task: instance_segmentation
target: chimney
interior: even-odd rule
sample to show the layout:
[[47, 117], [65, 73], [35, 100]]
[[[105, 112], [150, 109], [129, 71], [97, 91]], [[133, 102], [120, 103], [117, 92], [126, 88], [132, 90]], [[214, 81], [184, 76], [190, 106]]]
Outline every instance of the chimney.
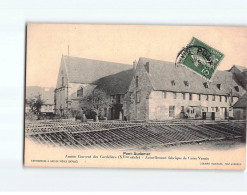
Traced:
[[133, 61], [133, 69], [135, 70], [137, 65], [137, 61], [135, 61], [137, 60]]
[[149, 73], [149, 62], [145, 62], [147, 63], [144, 65], [147, 72]]

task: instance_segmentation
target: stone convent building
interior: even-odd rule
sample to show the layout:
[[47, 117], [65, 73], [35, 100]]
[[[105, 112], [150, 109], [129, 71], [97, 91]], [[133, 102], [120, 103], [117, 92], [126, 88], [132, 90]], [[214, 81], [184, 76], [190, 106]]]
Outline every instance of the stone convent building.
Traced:
[[138, 62], [133, 62], [133, 67], [130, 65], [66, 56], [62, 56], [60, 68], [57, 81], [57, 86], [55, 90], [55, 106], [56, 114], [63, 115], [67, 113], [72, 109], [77, 109], [80, 98], [90, 93], [95, 89], [102, 89], [107, 93], [113, 105], [105, 112], [105, 116], [109, 119], [132, 120], [149, 120], [160, 121], [180, 118], [187, 119], [208, 119], [213, 120], [233, 118], [233, 106], [246, 91], [243, 85], [244, 83], [236, 79], [235, 68], [228, 71], [217, 71], [214, 76], [211, 82], [208, 82], [188, 69], [181, 67], [175, 67], [174, 63], [146, 58], [141, 57]]
[[208, 82], [191, 71], [183, 67], [175, 67], [174, 63], [144, 58], [140, 58], [137, 64], [133, 78], [128, 91], [128, 101], [126, 101], [126, 114], [128, 119], [133, 120], [163, 120], [179, 118], [206, 119], [210, 119], [214, 120], [221, 119], [226, 119], [229, 117], [233, 117], [232, 105], [237, 102], [238, 98], [244, 94], [245, 92], [244, 88], [235, 81], [231, 72], [227, 71], [217, 71], [213, 77], [212, 82]]
[[79, 99], [84, 96], [92, 92], [97, 85], [93, 83], [101, 78], [131, 69], [132, 69], [132, 65], [95, 60], [82, 58], [67, 56], [63, 55], [61, 59], [60, 67], [57, 80], [57, 83], [54, 95], [55, 109], [55, 114], [63, 116], [67, 114], [72, 110], [78, 108], [79, 104]]

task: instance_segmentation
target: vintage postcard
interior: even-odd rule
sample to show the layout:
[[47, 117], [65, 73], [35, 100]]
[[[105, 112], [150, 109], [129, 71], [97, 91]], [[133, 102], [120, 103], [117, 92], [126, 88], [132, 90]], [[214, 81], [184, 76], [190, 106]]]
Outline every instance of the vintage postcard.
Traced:
[[177, 169], [213, 169], [244, 170], [246, 166], [247, 69], [247, 27], [199, 26], [132, 25], [46, 24], [28, 24], [26, 42], [26, 64], [24, 165], [30, 167], [89, 167], [122, 168], [154, 168]]

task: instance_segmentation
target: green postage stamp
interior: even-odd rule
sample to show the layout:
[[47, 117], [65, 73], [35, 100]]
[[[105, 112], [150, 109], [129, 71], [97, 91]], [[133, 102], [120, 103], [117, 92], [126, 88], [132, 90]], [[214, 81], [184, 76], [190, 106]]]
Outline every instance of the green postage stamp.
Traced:
[[187, 67], [207, 80], [211, 80], [220, 62], [223, 58], [224, 54], [206, 44], [194, 37], [193, 37], [189, 44], [182, 50], [181, 50], [177, 56], [178, 62], [177, 64], [180, 64]]

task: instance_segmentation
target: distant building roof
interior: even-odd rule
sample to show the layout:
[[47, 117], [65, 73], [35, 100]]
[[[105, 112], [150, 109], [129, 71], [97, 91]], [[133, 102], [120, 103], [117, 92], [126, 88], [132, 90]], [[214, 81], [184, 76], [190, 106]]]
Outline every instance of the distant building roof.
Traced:
[[115, 74], [104, 77], [94, 82], [93, 84], [97, 85], [96, 89], [101, 89], [105, 91], [107, 93], [111, 95], [121, 94], [125, 94], [126, 93], [128, 89], [130, 84], [133, 77], [133, 73], [134, 73], [133, 69], [129, 69]]
[[49, 105], [54, 104], [54, 98], [50, 97], [48, 98], [43, 100], [44, 102], [44, 104]]
[[[155, 60], [147, 58], [140, 58], [138, 63], [142, 63], [144, 65], [149, 61], [149, 74], [150, 80], [154, 90], [164, 90], [178, 92], [188, 92], [206, 94], [229, 95], [231, 88], [233, 96], [240, 96], [246, 91], [242, 87], [237, 84], [232, 77], [232, 73], [227, 71], [217, 71], [212, 79], [212, 82], [208, 82], [208, 88], [205, 87], [206, 80], [186, 68], [181, 66], [179, 67], [175, 67], [174, 63], [170, 62]], [[239, 86], [236, 88], [234, 87]]]
[[27, 86], [26, 89], [26, 99], [34, 99], [38, 97], [39, 95], [40, 97], [44, 102], [44, 104], [54, 104], [54, 92], [55, 88], [53, 87], [47, 87], [31, 86]]
[[232, 106], [235, 108], [247, 108], [247, 92], [242, 96], [241, 96], [237, 102]]
[[103, 77], [123, 71], [132, 68], [132, 66], [130, 65], [118, 63], [102, 61], [83, 58], [74, 57], [68, 56], [63, 55], [63, 57], [68, 77], [70, 83], [91, 83]]

